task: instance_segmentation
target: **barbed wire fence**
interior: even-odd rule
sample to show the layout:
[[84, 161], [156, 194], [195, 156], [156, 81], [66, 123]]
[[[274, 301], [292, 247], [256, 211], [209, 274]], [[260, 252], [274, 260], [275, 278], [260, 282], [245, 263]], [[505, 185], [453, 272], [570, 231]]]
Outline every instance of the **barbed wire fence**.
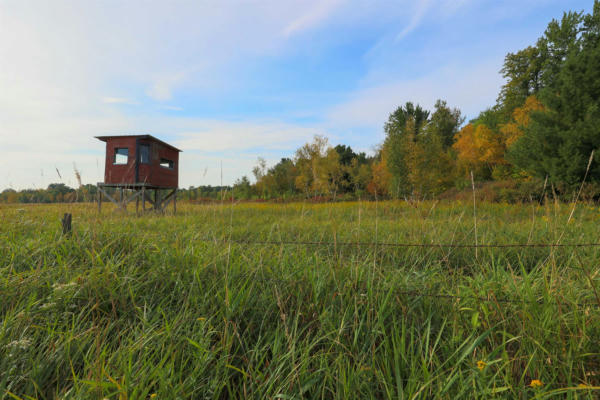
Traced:
[[[331, 247], [356, 246], [367, 247], [422, 248], [458, 248], [463, 249], [486, 248], [569, 248], [600, 247], [600, 243], [523, 243], [493, 244], [467, 244], [445, 243], [402, 243], [380, 242], [332, 242], [298, 241], [245, 240], [196, 238], [195, 241], [216, 244], [232, 244], [258, 246], [308, 246]], [[536, 305], [574, 306], [579, 309], [600, 308], [600, 299], [596, 302], [577, 302], [579, 303], [553, 301], [516, 299], [505, 297], [497, 297], [493, 294], [489, 297], [469, 295], [458, 295], [412, 289], [401, 289], [390, 287], [374, 289], [377, 291], [399, 295], [455, 300], [453, 301], [470, 300], [480, 302], [501, 304]], [[271, 277], [266, 278], [252, 275], [251, 278], [281, 284], [288, 284], [291, 282]], [[584, 270], [580, 267], [568, 267], [573, 269]], [[250, 277], [248, 274], [237, 274], [236, 276], [245, 276]]]
[[221, 239], [212, 239], [204, 238], [195, 240], [203, 242], [207, 242], [227, 244], [230, 243], [248, 245], [272, 245], [321, 246], [327, 247], [344, 246], [385, 247], [393, 247], [440, 248], [517, 248], [536, 247], [540, 248], [565, 247], [600, 247], [600, 243], [518, 243], [496, 244], [467, 244], [445, 243], [404, 243], [382, 242], [347, 241], [339, 242], [299, 241], [256, 240], [254, 241], [249, 240]]
[[[539, 248], [558, 249], [556, 248], [600, 248], [600, 242], [574, 243], [560, 243], [561, 236], [557, 242], [545, 243], [440, 243], [412, 243], [369, 241], [317, 241], [295, 240], [264, 240], [236, 239], [232, 237], [231, 233], [223, 232], [223, 237], [191, 237], [190, 241], [221, 245], [262, 246], [289, 246], [322, 247], [339, 249], [344, 248], [418, 248], [441, 249], [447, 250], [452, 249], [476, 249]], [[551, 301], [518, 299], [507, 297], [496, 297], [493, 293], [488, 297], [472, 295], [461, 295], [414, 289], [406, 289], [390, 287], [373, 289], [379, 292], [392, 293], [396, 295], [410, 296], [414, 298], [421, 297], [452, 300], [456, 302], [463, 300], [468, 300], [485, 303], [525, 305], [546, 305], [575, 307], [579, 309], [600, 309], [600, 298], [592, 282], [590, 282], [593, 293], [596, 297], [596, 302]], [[252, 279], [267, 281], [276, 284], [289, 284], [293, 282], [273, 277], [260, 277], [252, 274]], [[120, 231], [117, 235], [113, 231], [111, 235], [116, 241], [118, 236], [141, 239], [139, 232], [128, 234]], [[586, 271], [583, 267], [564, 266], [566, 268]], [[236, 273], [235, 277], [242, 277], [247, 275]]]

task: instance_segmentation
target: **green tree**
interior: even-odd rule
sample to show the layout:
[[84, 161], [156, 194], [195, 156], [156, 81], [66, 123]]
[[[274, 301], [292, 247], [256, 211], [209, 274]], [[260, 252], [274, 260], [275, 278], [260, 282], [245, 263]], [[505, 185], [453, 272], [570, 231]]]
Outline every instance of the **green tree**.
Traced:
[[383, 145], [386, 155], [386, 165], [391, 175], [391, 192], [397, 196], [405, 195], [412, 191], [411, 180], [408, 174], [415, 173], [410, 169], [414, 167], [416, 154], [413, 153], [418, 150], [418, 146], [415, 146], [417, 139], [428, 122], [429, 112], [418, 105], [416, 107], [412, 102], [407, 102], [405, 106], [401, 106], [391, 113], [387, 121], [384, 126], [386, 137]]
[[286, 194], [293, 194], [295, 191], [295, 180], [298, 175], [297, 169], [292, 160], [288, 158], [283, 158], [276, 165], [269, 169], [268, 174], [273, 177], [274, 192], [279, 196], [282, 196]]
[[[584, 14], [575, 12], [566, 12], [560, 21], [552, 20], [549, 24], [542, 37], [539, 38], [535, 46], [530, 46], [515, 53], [507, 53], [501, 72], [506, 81], [499, 94], [497, 111], [499, 111], [502, 119], [501, 123], [506, 122], [511, 116], [514, 109], [523, 105], [526, 99], [532, 95], [537, 95], [539, 91], [546, 87], [550, 87], [554, 85], [565, 60], [568, 54], [578, 46], [578, 42], [581, 31], [581, 24]], [[494, 131], [495, 127], [488, 125]]]
[[391, 114], [385, 126], [386, 136], [383, 148], [385, 155], [386, 164], [392, 177], [390, 189], [391, 193], [397, 196], [413, 195], [418, 196], [425, 196], [438, 193], [448, 188], [452, 183], [454, 175], [454, 159], [452, 147], [454, 138], [464, 120], [460, 110], [450, 108], [444, 100], [438, 100], [435, 105], [433, 113], [416, 106], [409, 102], [404, 107], [400, 107]]
[[365, 190], [370, 178], [370, 173], [367, 156], [364, 152], [359, 153], [355, 153], [350, 146], [342, 145], [338, 145], [333, 148], [338, 153], [342, 176], [339, 181], [338, 191], [345, 193], [350, 193], [359, 190]]
[[256, 180], [256, 185], [255, 183], [256, 189], [258, 194], [264, 198], [267, 194], [268, 185], [266, 181], [267, 171], [266, 160], [261, 157], [259, 157], [257, 161], [257, 165], [252, 170], [254, 176]]
[[4, 190], [0, 193], [0, 202], [5, 203], [16, 203], [18, 200], [18, 192], [13, 189], [9, 188]]
[[459, 130], [464, 121], [461, 111], [457, 108], [451, 109], [444, 100], [437, 100], [430, 120], [426, 127], [427, 136], [434, 136], [439, 138], [438, 142], [443, 150], [450, 148], [454, 142], [454, 137]]
[[[582, 18], [573, 13], [565, 14], [561, 25], [553, 21], [548, 29], [553, 35], [557, 55], [552, 57], [560, 67], [558, 72], [540, 92], [539, 97], [545, 109], [531, 113], [530, 120], [522, 135], [509, 150], [508, 158], [517, 166], [533, 175], [543, 178], [547, 175], [553, 182], [573, 185], [581, 182], [585, 174], [590, 154], [600, 147], [600, 3], [596, 0], [594, 4], [593, 13]], [[600, 180], [600, 155], [597, 151], [594, 164], [592, 162], [589, 179], [595, 181]], [[573, 25], [575, 21], [582, 21], [578, 26]]]
[[252, 196], [252, 188], [251, 184], [249, 180], [246, 176], [239, 179], [234, 183], [232, 191], [235, 198], [240, 199], [250, 199]]
[[515, 53], [510, 53], [506, 55], [503, 67], [501, 70], [502, 75], [507, 81], [502, 88], [497, 102], [502, 105], [503, 114], [506, 119], [514, 108], [521, 106], [529, 96], [538, 93], [542, 85], [542, 72], [547, 52], [542, 50], [537, 46], [531, 46]]

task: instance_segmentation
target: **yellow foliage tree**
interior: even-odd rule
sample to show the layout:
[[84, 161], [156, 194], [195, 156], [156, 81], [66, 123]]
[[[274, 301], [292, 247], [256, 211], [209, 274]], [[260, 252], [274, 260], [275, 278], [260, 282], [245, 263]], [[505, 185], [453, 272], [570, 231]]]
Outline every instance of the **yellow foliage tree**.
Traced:
[[371, 170], [372, 174], [371, 179], [367, 186], [367, 191], [371, 194], [375, 196], [383, 196], [388, 194], [388, 190], [392, 177], [389, 171], [386, 158], [385, 151], [383, 151], [381, 155], [381, 159], [373, 163]]
[[503, 170], [510, 168], [505, 156], [507, 151], [523, 133], [522, 128], [528, 125], [531, 112], [543, 110], [543, 106], [535, 96], [529, 96], [523, 105], [514, 109], [510, 122], [500, 126], [499, 133], [492, 130], [484, 124], [468, 124], [456, 134], [453, 148], [457, 151], [458, 161], [464, 172], [473, 171], [479, 173], [485, 170], [490, 172], [496, 169]]
[[472, 170], [478, 172], [487, 167], [491, 170], [496, 165], [505, 163], [504, 156], [504, 149], [502, 137], [483, 124], [476, 125], [468, 124], [457, 133], [453, 147], [457, 152], [459, 165], [466, 171]]
[[531, 113], [535, 111], [543, 111], [544, 108], [541, 102], [534, 96], [529, 96], [526, 100], [523, 106], [515, 108], [513, 112], [511, 121], [501, 126], [500, 130], [503, 136], [504, 145], [506, 149], [510, 148], [523, 133], [523, 127], [526, 127], [529, 123]]
[[330, 194], [335, 198], [338, 192], [343, 176], [344, 170], [341, 165], [339, 155], [335, 149], [329, 146], [327, 138], [318, 135], [314, 137], [313, 141], [304, 145], [296, 151], [295, 160], [296, 166], [299, 173], [295, 180], [295, 185], [297, 189], [303, 192], [307, 195], [312, 192], [315, 195]]

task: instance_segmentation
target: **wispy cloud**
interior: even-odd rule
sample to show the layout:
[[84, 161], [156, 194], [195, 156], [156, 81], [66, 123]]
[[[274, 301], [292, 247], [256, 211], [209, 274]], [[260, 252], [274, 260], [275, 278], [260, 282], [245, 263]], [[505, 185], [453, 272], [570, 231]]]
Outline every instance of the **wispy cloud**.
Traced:
[[183, 107], [168, 105], [160, 105], [159, 108], [168, 110], [177, 111], [181, 111], [185, 109]]
[[179, 119], [171, 122], [180, 129], [186, 129], [175, 135], [175, 143], [182, 148], [204, 152], [217, 152], [230, 151], [243, 152], [260, 150], [264, 151], [292, 149], [310, 140], [314, 135], [327, 133], [321, 128], [310, 126], [306, 127], [275, 121], [223, 121], [217, 120]]
[[[104, 145], [93, 136], [116, 134], [152, 134], [184, 150], [181, 175], [183, 185], [199, 184], [197, 172], [210, 164], [209, 172], [201, 179], [204, 184], [220, 184], [220, 172], [214, 167], [222, 160], [227, 166], [226, 183], [231, 183], [237, 178], [249, 173], [257, 158], [262, 156], [275, 161], [281, 156], [290, 155], [293, 150], [311, 139], [316, 134], [328, 134], [323, 128], [312, 126], [301, 126], [276, 120], [262, 121], [249, 119], [232, 121], [162, 115], [149, 115], [132, 117], [111, 114], [100, 117], [47, 117], [26, 121], [11, 121], [0, 128], [0, 132], [13, 132], [15, 137], [0, 135], [0, 147], [2, 154], [0, 161], [0, 187], [14, 187], [18, 189], [30, 187], [44, 187], [58, 179], [56, 175], [40, 174], [40, 168], [57, 168], [61, 171], [72, 171], [75, 162], [85, 184], [102, 180], [104, 168]], [[75, 183], [74, 177], [63, 173], [63, 183]], [[24, 159], [36, 161], [22, 165]], [[44, 143], [43, 149], [36, 143]], [[13, 169], [16, 164], [20, 166], [18, 170]]]
[[470, 117], [474, 117], [477, 112], [494, 103], [496, 95], [503, 81], [497, 72], [501, 59], [497, 59], [467, 67], [461, 65], [447, 66], [423, 75], [417, 79], [405, 80], [399, 80], [381, 85], [361, 89], [349, 95], [347, 100], [331, 108], [328, 113], [329, 126], [355, 126], [372, 127], [382, 133], [381, 128], [391, 112], [397, 107], [408, 101], [419, 103], [430, 110], [438, 99], [447, 100], [450, 106], [459, 108]]
[[396, 37], [396, 42], [402, 39], [419, 26], [424, 17], [426, 13], [429, 9], [432, 3], [432, 0], [417, 0], [414, 5], [413, 13], [407, 25], [403, 29]]
[[214, 169], [205, 176], [200, 173], [206, 166], [223, 162], [228, 170], [225, 184], [248, 172], [257, 155], [273, 160], [290, 154], [315, 134], [338, 135], [340, 142], [366, 148], [381, 141], [382, 125], [393, 108], [410, 100], [430, 108], [439, 97], [471, 116], [494, 101], [501, 80], [499, 74], [503, 55], [535, 41], [551, 17], [560, 17], [564, 8], [589, 9], [590, 0], [538, 0], [534, 1], [508, 0], [500, 2], [465, 0], [338, 0], [198, 2], [184, 1], [169, 2], [152, 0], [104, 1], [41, 0], [0, 2], [0, 191], [11, 182], [20, 187], [42, 187], [58, 177], [54, 174], [40, 175], [40, 169], [70, 171], [75, 161], [85, 183], [102, 179], [104, 148], [94, 135], [150, 133], [183, 147], [182, 185], [220, 182], [220, 174]]
[[119, 97], [102, 97], [102, 102], [106, 104], [119, 104], [136, 105], [140, 103], [137, 103], [137, 102], [127, 98]]
[[441, 14], [445, 17], [451, 17], [456, 13], [462, 8], [468, 5], [468, 4], [474, 0], [442, 0], [440, 6], [440, 10]]
[[326, 19], [342, 2], [342, 0], [321, 0], [316, 3], [311, 5], [303, 14], [296, 18], [285, 27], [283, 31], [284, 36], [288, 37], [294, 34], [314, 26]]
[[186, 76], [186, 74], [182, 72], [162, 76], [154, 81], [152, 85], [147, 89], [146, 94], [153, 99], [159, 101], [167, 101], [172, 99], [172, 93], [175, 86], [183, 82]]

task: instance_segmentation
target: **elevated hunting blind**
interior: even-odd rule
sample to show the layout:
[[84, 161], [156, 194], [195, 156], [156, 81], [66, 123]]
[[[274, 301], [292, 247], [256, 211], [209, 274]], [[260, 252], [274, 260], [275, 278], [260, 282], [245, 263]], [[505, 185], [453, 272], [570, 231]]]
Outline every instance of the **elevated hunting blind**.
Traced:
[[[146, 201], [152, 204], [154, 210], [163, 211], [172, 200], [173, 207], [176, 212], [176, 198], [178, 186], [178, 161], [181, 150], [150, 135], [126, 135], [124, 136], [96, 136], [96, 138], [106, 143], [105, 167], [104, 182], [98, 183], [98, 210], [101, 210], [102, 196], [106, 197], [121, 209], [125, 210], [129, 202], [136, 200], [136, 212], [138, 211], [140, 198], [142, 202], [142, 210], [146, 209], [145, 205]], [[119, 194], [118, 201], [112, 196], [106, 188], [114, 188]]]

